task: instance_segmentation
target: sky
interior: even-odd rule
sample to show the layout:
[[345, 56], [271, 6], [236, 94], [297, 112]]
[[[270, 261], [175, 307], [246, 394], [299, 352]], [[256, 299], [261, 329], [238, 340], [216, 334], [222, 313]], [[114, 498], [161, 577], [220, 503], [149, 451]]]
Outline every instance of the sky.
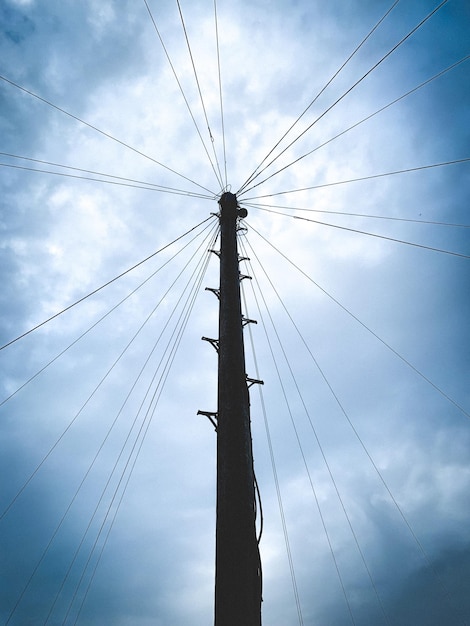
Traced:
[[[0, 447], [1, 624], [204, 625], [213, 621], [216, 432], [208, 419], [196, 411], [217, 411], [217, 354], [203, 336], [217, 338], [218, 302], [205, 288], [218, 287], [217, 198], [229, 188], [249, 212], [239, 231], [241, 266], [244, 315], [258, 322], [244, 328], [248, 376], [265, 382], [250, 388], [254, 462], [262, 503], [263, 623], [341, 626], [349, 624], [453, 625], [470, 623], [470, 603], [466, 582], [470, 576], [469, 217], [469, 6], [466, 0], [349, 1], [217, 0], [217, 43], [213, 2], [134, 0], [0, 0], [0, 205], [1, 219], [0, 366], [1, 370]], [[32, 332], [27, 332], [123, 273], [121, 277]]]

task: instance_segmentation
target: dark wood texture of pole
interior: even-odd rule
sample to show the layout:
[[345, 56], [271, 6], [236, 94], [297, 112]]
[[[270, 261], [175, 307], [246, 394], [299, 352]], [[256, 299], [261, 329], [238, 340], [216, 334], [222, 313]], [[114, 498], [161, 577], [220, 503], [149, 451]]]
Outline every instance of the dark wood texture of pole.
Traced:
[[261, 572], [255, 524], [255, 492], [248, 387], [246, 377], [240, 292], [239, 260], [237, 246], [237, 219], [240, 214], [235, 195], [227, 192], [219, 200], [221, 236], [220, 266], [219, 362], [218, 371], [217, 467], [216, 569], [215, 600], [215, 626], [261, 626]]

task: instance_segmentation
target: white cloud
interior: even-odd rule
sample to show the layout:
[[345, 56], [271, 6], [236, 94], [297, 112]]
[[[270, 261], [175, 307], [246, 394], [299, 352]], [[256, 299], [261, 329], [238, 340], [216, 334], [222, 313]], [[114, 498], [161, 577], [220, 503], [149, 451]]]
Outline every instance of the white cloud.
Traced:
[[[275, 326], [258, 297], [289, 405], [284, 400], [252, 289], [258, 281], [244, 281], [253, 334], [305, 623], [345, 624], [349, 617], [289, 415], [290, 407], [357, 623], [384, 622], [303, 406], [305, 402], [389, 616], [405, 624], [421, 601], [418, 588], [404, 594], [409, 574], [427, 590], [431, 588], [421, 553], [261, 268], [259, 258], [346, 413], [433, 561], [455, 573], [458, 554], [464, 563], [468, 540], [468, 419], [251, 230], [247, 233], [249, 263], [242, 266], [258, 280]], [[119, 417], [68, 517], [19, 605], [15, 619], [45, 618], [136, 414], [135, 438], [146, 412], [137, 413], [155, 372], [160, 380], [166, 346], [182, 308], [165, 324], [202, 254], [209, 246], [197, 239], [124, 304], [11, 399], [2, 408], [2, 475], [9, 475], [3, 501], [8, 503], [77, 413], [155, 305], [162, 302], [2, 522], [9, 575], [2, 600], [5, 620], [115, 418]], [[217, 335], [217, 300], [210, 294], [199, 294], [80, 619], [81, 623], [206, 624], [212, 617], [214, 548], [215, 434], [209, 421], [195, 412], [216, 409], [216, 354], [200, 337]], [[219, 188], [143, 3], [40, 3], [11, 1], [4, 25], [5, 74], [100, 129], [217, 193]], [[2, 168], [2, 329], [5, 342], [121, 272], [217, 211], [217, 202]], [[464, 408], [468, 404], [468, 364], [464, 356], [468, 338], [467, 260], [250, 209], [247, 222]], [[281, 2], [218, 4], [220, 45], [229, 184], [235, 192], [387, 8], [383, 3], [318, 5], [302, 1], [289, 6]], [[319, 150], [246, 194], [268, 194], [464, 157], [468, 96], [462, 67]], [[468, 192], [464, 165], [265, 198], [262, 203], [326, 211], [294, 214], [436, 247], [465, 251], [467, 230], [327, 214], [332, 211], [462, 223]], [[202, 188], [6, 84], [1, 84], [5, 115], [4, 152], [198, 192]], [[464, 55], [468, 23], [463, 0], [447, 4], [423, 29], [318, 123], [255, 182], [312, 149]], [[0, 353], [4, 394], [13, 392], [185, 244], [185, 240], [87, 302]], [[261, 546], [265, 581], [263, 621], [278, 626], [297, 620], [259, 396], [251, 389], [256, 472], [262, 491], [265, 531]], [[428, 7], [399, 5], [296, 128], [299, 133], [425, 15]], [[218, 86], [212, 6], [182, 5], [218, 157], [222, 158]], [[211, 156], [212, 150], [177, 10], [149, 2]], [[52, 618], [62, 620], [87, 557], [79, 556]], [[213, 254], [202, 287], [217, 285], [218, 258]], [[125, 398], [162, 330], [162, 337], [127, 403]], [[277, 331], [303, 397], [298, 393], [273, 330]], [[54, 168], [3, 156], [0, 161], [45, 169]], [[247, 340], [247, 371], [255, 377], [254, 359]], [[456, 603], [466, 612], [465, 593], [456, 590]], [[112, 497], [107, 490], [94, 527]], [[189, 267], [166, 293], [187, 262]]]

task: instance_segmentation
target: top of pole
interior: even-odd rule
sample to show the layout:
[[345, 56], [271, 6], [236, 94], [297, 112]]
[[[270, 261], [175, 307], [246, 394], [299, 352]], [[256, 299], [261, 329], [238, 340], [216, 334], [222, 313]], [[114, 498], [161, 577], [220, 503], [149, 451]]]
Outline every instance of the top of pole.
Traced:
[[238, 217], [245, 218], [248, 214], [246, 208], [239, 208], [238, 201], [236, 195], [229, 192], [224, 192], [221, 196], [218, 202], [221, 208], [221, 218], [224, 217], [235, 219]]

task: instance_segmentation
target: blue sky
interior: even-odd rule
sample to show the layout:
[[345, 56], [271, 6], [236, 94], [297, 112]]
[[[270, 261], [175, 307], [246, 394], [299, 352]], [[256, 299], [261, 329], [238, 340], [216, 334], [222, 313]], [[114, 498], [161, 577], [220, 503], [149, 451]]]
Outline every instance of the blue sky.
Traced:
[[[221, 2], [217, 4], [224, 128], [222, 132], [213, 2], [180, 3], [214, 145], [212, 146], [176, 2], [147, 2], [195, 121], [191, 117], [144, 2], [3, 0], [0, 4], [1, 269], [0, 344], [4, 345], [162, 248], [159, 254], [59, 317], [1, 350], [1, 617], [4, 624], [202, 625], [211, 622], [213, 613], [215, 505], [215, 432], [198, 410], [216, 411], [216, 353], [201, 337], [217, 335], [217, 299], [203, 288], [218, 286], [217, 256], [210, 254], [218, 197], [226, 183], [235, 193], [317, 95], [322, 93], [261, 168], [306, 131], [238, 196], [248, 211], [247, 232], [239, 234], [249, 280], [242, 281], [247, 316], [259, 322], [245, 329], [248, 374], [265, 382], [250, 389], [255, 468], [263, 505], [263, 622], [272, 626], [291, 624], [463, 624], [470, 621], [470, 606], [465, 583], [470, 573], [469, 271], [469, 92], [468, 70], [470, 10], [465, 0], [449, 0], [392, 54], [386, 54], [440, 4], [429, 0], [390, 2]], [[268, 425], [285, 522], [283, 529], [268, 444]], [[332, 77], [389, 9], [389, 14], [331, 82]], [[298, 599], [296, 606], [284, 529], [287, 533]], [[410, 169], [415, 170], [335, 185], [330, 184]], [[218, 158], [222, 183], [217, 180], [213, 146]], [[189, 235], [164, 248], [208, 218]]]

